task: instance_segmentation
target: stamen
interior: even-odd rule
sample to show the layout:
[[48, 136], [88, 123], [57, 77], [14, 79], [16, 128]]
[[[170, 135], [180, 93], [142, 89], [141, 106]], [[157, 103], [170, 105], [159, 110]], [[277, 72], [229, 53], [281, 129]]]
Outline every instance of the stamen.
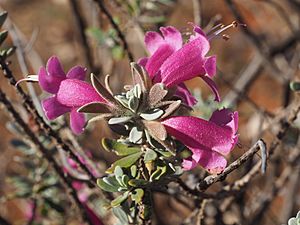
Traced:
[[[218, 36], [226, 30], [232, 27], [233, 28], [235, 28], [239, 26], [240, 24], [240, 26], [244, 26], [245, 28], [246, 24], [241, 24], [236, 21], [233, 21], [232, 23], [226, 26], [222, 24], [220, 24], [212, 28], [213, 29], [209, 32], [212, 34], [209, 34], [208, 39], [211, 40], [211, 39], [216, 37]], [[225, 35], [227, 34], [223, 35], [222, 34], [223, 39], [227, 40], [229, 39], [229, 35]], [[212, 33], [211, 32], [215, 30], [216, 28], [220, 27], [220, 29]]]
[[38, 79], [38, 75], [28, 75], [27, 77], [19, 80], [15, 85], [16, 86], [17, 86], [22, 82], [24, 81], [29, 82], [38, 82], [39, 80]]

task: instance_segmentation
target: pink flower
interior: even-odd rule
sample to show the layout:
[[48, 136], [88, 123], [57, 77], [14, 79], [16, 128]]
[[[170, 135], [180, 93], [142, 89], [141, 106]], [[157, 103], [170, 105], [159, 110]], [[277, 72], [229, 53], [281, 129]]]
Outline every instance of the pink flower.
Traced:
[[42, 105], [46, 116], [49, 120], [57, 119], [56, 118], [70, 111], [70, 124], [72, 131], [76, 134], [80, 134], [83, 130], [85, 123], [85, 118], [83, 113], [78, 113], [77, 110], [80, 107], [88, 103], [93, 102], [106, 102], [96, 91], [90, 84], [84, 81], [86, 70], [87, 69], [80, 66], [76, 66], [70, 69], [67, 74], [65, 74], [59, 61], [57, 57], [53, 56], [48, 60], [46, 68], [42, 67], [41, 68], [38, 75], [38, 79], [39, 83], [43, 90], [54, 95], [42, 101]]
[[171, 117], [161, 122], [165, 127], [168, 133], [184, 144], [186, 146], [192, 151], [192, 155], [190, 159], [184, 160], [183, 165], [184, 169], [189, 170], [193, 168], [198, 164], [199, 164], [210, 172], [213, 173], [218, 173], [224, 170], [228, 161], [222, 156], [229, 154], [236, 144], [238, 139], [237, 133], [238, 125], [238, 113], [229, 111], [228, 109], [221, 109], [223, 110], [218, 110], [213, 113], [209, 121], [190, 116], [181, 116]]
[[198, 76], [202, 78], [210, 87], [213, 91], [215, 95], [215, 100], [220, 101], [220, 98], [215, 84], [212, 78], [216, 72], [216, 56], [205, 57], [210, 48], [209, 40], [204, 33], [199, 27], [195, 26], [194, 29], [195, 34], [190, 36], [189, 42], [183, 45], [182, 37], [179, 31], [173, 27], [169, 26], [170, 27], [161, 27], [160, 29], [162, 36], [156, 32], [147, 32], [145, 36], [145, 44], [150, 54], [150, 58], [143, 58], [139, 60], [139, 64], [145, 67], [149, 75], [156, 84], [160, 82], [164, 84], [168, 87], [178, 86], [176, 95], [182, 98], [185, 102], [191, 106], [195, 104], [196, 100], [187, 89], [183, 82]]

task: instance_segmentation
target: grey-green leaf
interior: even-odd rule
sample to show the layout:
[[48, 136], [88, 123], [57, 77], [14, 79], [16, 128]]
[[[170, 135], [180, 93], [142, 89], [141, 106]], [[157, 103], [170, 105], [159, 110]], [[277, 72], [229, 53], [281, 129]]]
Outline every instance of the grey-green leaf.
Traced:
[[129, 135], [129, 141], [133, 143], [137, 143], [142, 139], [143, 135], [143, 131], [138, 130], [138, 128], [137, 127], [133, 127], [130, 132]]
[[122, 225], [127, 225], [129, 223], [127, 214], [126, 213], [121, 207], [114, 207], [112, 210], [114, 215], [119, 219]]
[[144, 157], [144, 161], [146, 162], [150, 162], [155, 160], [157, 157], [157, 153], [153, 150], [149, 148], [148, 148], [145, 153]]
[[140, 114], [140, 115], [143, 119], [148, 120], [150, 121], [155, 120], [161, 117], [164, 113], [164, 111], [160, 109], [154, 109], [147, 112], [143, 113]]
[[116, 166], [114, 170], [114, 173], [116, 177], [119, 176], [121, 177], [124, 173], [123, 172], [122, 168], [120, 166]]
[[108, 122], [108, 124], [116, 124], [128, 122], [132, 117], [129, 117], [125, 116], [123, 117], [117, 117], [111, 118]]

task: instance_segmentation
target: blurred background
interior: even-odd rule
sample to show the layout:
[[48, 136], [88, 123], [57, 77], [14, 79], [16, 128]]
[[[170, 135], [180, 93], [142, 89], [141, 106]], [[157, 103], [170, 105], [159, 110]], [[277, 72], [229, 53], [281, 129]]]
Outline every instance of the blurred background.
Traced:
[[[290, 81], [299, 81], [300, 37], [300, 2], [295, 0], [137, 0], [108, 0], [102, 1], [125, 36], [130, 53], [135, 61], [147, 55], [144, 43], [144, 33], [149, 30], [157, 30], [161, 26], [170, 25], [174, 26], [187, 36], [193, 30], [189, 22], [200, 25], [207, 32], [218, 23], [227, 25], [235, 21], [248, 25], [226, 30], [225, 35], [212, 40], [209, 55], [217, 55], [218, 74], [215, 79], [218, 85], [222, 99], [221, 105], [215, 104], [209, 90], [200, 79], [194, 79], [186, 83], [200, 100], [192, 114], [207, 118], [214, 109], [221, 106], [228, 106], [239, 111], [239, 144], [228, 159], [231, 163], [248, 150], [258, 139], [263, 138], [270, 147], [282, 125], [282, 119], [287, 118], [297, 99], [297, 94], [290, 89]], [[121, 91], [124, 84], [131, 83], [128, 52], [124, 50], [122, 41], [106, 16], [94, 0], [0, 0], [1, 11], [8, 11], [9, 18], [3, 26], [9, 31], [8, 45], [14, 45], [18, 48], [16, 54], [10, 58], [12, 71], [18, 80], [29, 74], [37, 74], [39, 67], [44, 65], [50, 56], [55, 55], [59, 57], [66, 70], [76, 64], [85, 66], [103, 81], [106, 74], [110, 74], [111, 84], [115, 92]], [[292, 127], [280, 142], [270, 161], [265, 174], [259, 174], [248, 184], [246, 189], [230, 200], [230, 197], [222, 200], [222, 209], [217, 201], [212, 201], [207, 204], [203, 224], [287, 224], [287, 220], [298, 212], [300, 208], [299, 149], [299, 123], [296, 119]], [[20, 150], [20, 136], [4, 109], [0, 113], [1, 127], [0, 160], [0, 215], [12, 224], [27, 224], [28, 215], [31, 211], [32, 196], [21, 194], [16, 195], [19, 186], [26, 185], [22, 177], [28, 177], [28, 169], [24, 164], [25, 153]], [[159, 194], [155, 195], [155, 224], [196, 224], [193, 213], [194, 205], [180, 203], [169, 196]], [[93, 161], [102, 169], [114, 159], [100, 147], [100, 137], [111, 135], [104, 123], [99, 122], [78, 138], [84, 150], [91, 152]], [[49, 207], [38, 212], [48, 220], [32, 224], [78, 224], [75, 215], [48, 201]], [[224, 185], [246, 174], [260, 158], [259, 153], [237, 172], [230, 176], [226, 182], [208, 190], [213, 193]], [[20, 107], [20, 100], [12, 87], [8, 85], [4, 77], [0, 76], [1, 89], [5, 91], [21, 114], [26, 112]], [[38, 99], [45, 96], [36, 85], [22, 84], [26, 91]], [[102, 217], [105, 224], [117, 224], [115, 219], [99, 205], [98, 212]], [[184, 177], [188, 181], [204, 175], [199, 167]], [[291, 155], [296, 154], [298, 160], [290, 160]], [[57, 127], [64, 119], [52, 124]], [[51, 206], [58, 212], [51, 213]], [[100, 196], [93, 196], [95, 201]]]

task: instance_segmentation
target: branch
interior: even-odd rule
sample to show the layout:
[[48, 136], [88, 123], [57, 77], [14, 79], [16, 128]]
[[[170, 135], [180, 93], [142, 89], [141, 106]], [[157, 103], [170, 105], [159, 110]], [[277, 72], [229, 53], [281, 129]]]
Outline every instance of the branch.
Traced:
[[77, 0], [70, 0], [70, 2], [74, 16], [75, 19], [77, 24], [83, 49], [88, 67], [95, 73], [97, 73], [97, 69], [96, 69], [94, 64], [93, 61], [92, 53], [90, 47], [88, 43], [87, 37], [85, 33], [86, 27], [87, 27], [85, 22], [80, 12], [80, 8], [77, 2]]
[[242, 156], [232, 163], [227, 167], [225, 169], [221, 174], [216, 175], [212, 175], [208, 176], [203, 180], [198, 183], [196, 189], [200, 191], [204, 191], [205, 190], [213, 184], [217, 182], [222, 181], [226, 178], [226, 176], [238, 168], [242, 165], [247, 161], [255, 154], [260, 150], [267, 147], [264, 141], [263, 140], [259, 140], [255, 145], [250, 148], [247, 152], [242, 155]]
[[35, 133], [30, 129], [26, 123], [12, 105], [0, 88], [0, 101], [4, 106], [9, 113], [10, 113], [10, 115], [15, 121], [23, 130], [30, 140], [35, 144], [42, 154], [45, 159], [47, 160], [59, 177], [62, 182], [62, 183], [66, 188], [71, 197], [71, 199], [75, 204], [77, 206], [83, 217], [86, 221], [89, 221], [89, 224], [93, 225], [92, 224], [87, 215], [87, 213], [84, 207], [78, 198], [76, 190], [74, 189], [70, 180], [66, 178], [63, 172], [63, 171], [53, 157], [52, 153], [47, 149], [44, 146], [39, 140]]
[[4, 59], [0, 57], [0, 63], [1, 71], [2, 69], [4, 75], [8, 80], [10, 84], [14, 87], [17, 92], [21, 97], [23, 101], [23, 104], [26, 110], [33, 118], [36, 121], [39, 128], [39, 132], [46, 135], [46, 136], [50, 136], [57, 144], [57, 146], [61, 148], [70, 155], [70, 156], [79, 166], [89, 177], [93, 182], [95, 184], [97, 179], [87, 167], [86, 165], [82, 163], [80, 159], [74, 152], [69, 145], [66, 144], [60, 137], [44, 120], [39, 114], [34, 105], [31, 99], [23, 90], [18, 84], [16, 87], [16, 81], [12, 73]]
[[98, 5], [100, 9], [105, 15], [114, 29], [115, 29], [117, 33], [119, 38], [120, 38], [122, 44], [125, 51], [126, 52], [130, 62], [133, 62], [134, 60], [133, 56], [130, 50], [129, 49], [128, 44], [125, 38], [125, 36], [119, 27], [115, 22], [112, 15], [110, 13], [104, 4], [105, 3], [101, 0], [94, 0], [94, 2]]

